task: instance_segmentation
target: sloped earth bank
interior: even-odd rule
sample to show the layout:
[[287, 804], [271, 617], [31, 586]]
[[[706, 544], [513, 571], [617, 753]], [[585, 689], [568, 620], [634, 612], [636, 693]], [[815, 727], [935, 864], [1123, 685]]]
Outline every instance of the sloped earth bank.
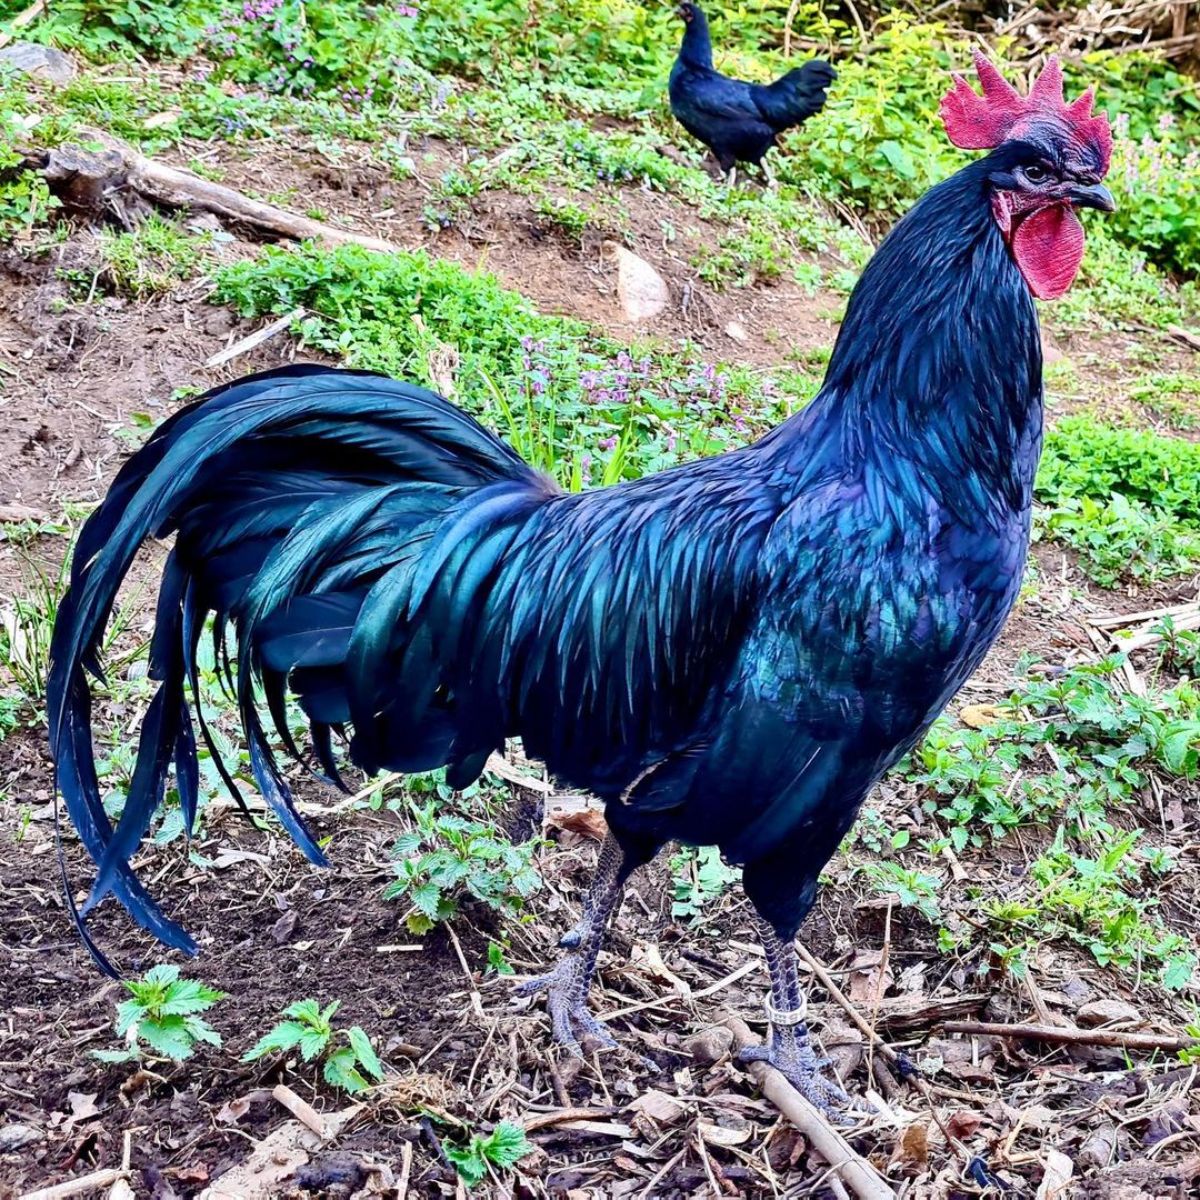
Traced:
[[[113, 1045], [112, 1016], [121, 988], [98, 974], [75, 938], [58, 892], [46, 736], [35, 724], [0, 744], [0, 948], [0, 1195], [16, 1194], [120, 1163], [128, 1136], [134, 1193], [162, 1198], [197, 1195], [249, 1160], [257, 1143], [290, 1119], [271, 1094], [282, 1081], [327, 1114], [347, 1107], [300, 1062], [237, 1061], [287, 1004], [305, 995], [344, 1001], [340, 1016], [372, 1031], [391, 1071], [337, 1136], [303, 1151], [303, 1163], [263, 1195], [390, 1195], [405, 1176], [411, 1195], [438, 1196], [462, 1191], [437, 1136], [505, 1118], [529, 1125], [537, 1149], [506, 1182], [485, 1181], [481, 1194], [636, 1196], [836, 1195], [827, 1168], [728, 1057], [728, 1036], [708, 1028], [728, 1009], [761, 1033], [764, 986], [745, 902], [733, 888], [692, 924], [671, 919], [671, 878], [664, 862], [642, 875], [622, 908], [593, 999], [621, 1048], [578, 1063], [549, 1048], [547, 1021], [483, 968], [500, 927], [488, 909], [468, 908], [453, 928], [417, 940], [402, 925], [403, 907], [380, 899], [399, 819], [388, 811], [342, 809], [315, 822], [332, 843], [333, 870], [312, 869], [273, 827], [258, 832], [228, 810], [210, 811], [196, 867], [179, 843], [143, 854], [142, 871], [203, 946], [190, 971], [232, 997], [211, 1013], [226, 1042], [182, 1064], [103, 1065], [88, 1052]], [[1200, 1185], [1200, 1107], [1193, 1098], [1194, 1071], [1167, 1056], [945, 1035], [942, 1021], [974, 1016], [1003, 1021], [1069, 1019], [1095, 999], [1133, 999], [1147, 1029], [1180, 1030], [1192, 1016], [1186, 1005], [1099, 969], [1091, 958], [1058, 944], [1033, 959], [1028, 982], [981, 971], [981, 955], [941, 956], [930, 923], [872, 890], [853, 861], [839, 855], [804, 937], [870, 1025], [927, 1073], [933, 1105], [886, 1067], [820, 986], [813, 991], [816, 1029], [851, 1091], [883, 1094], [894, 1115], [862, 1122], [851, 1141], [910, 1196], [976, 1196], [992, 1173], [1021, 1194], [1033, 1195], [1059, 1152], [1076, 1163], [1068, 1194], [1099, 1197], [1188, 1196]], [[177, 388], [198, 388], [302, 354], [286, 335], [214, 372], [201, 364], [248, 329], [193, 282], [147, 304], [111, 298], [84, 310], [68, 303], [57, 267], [95, 268], [93, 235], [81, 229], [42, 266], [0, 260], [0, 503], [58, 514], [66, 503], [96, 500], [128, 452], [131, 414], [167, 415]], [[287, 186], [362, 229], [496, 271], [547, 310], [578, 315], [624, 337], [611, 267], [598, 245], [568, 246], [516, 195], [488, 194], [472, 235], [425, 233], [412, 188], [344, 169], [332, 178], [292, 155], [256, 152], [253, 160], [222, 162], [228, 182], [267, 192]], [[688, 335], [714, 357], [772, 365], [791, 350], [830, 344], [839, 300], [783, 285], [712, 295], [691, 281], [686, 251], [667, 253], [654, 239], [665, 197], [630, 194], [634, 246], [666, 274], [677, 302], [650, 332], [671, 341]], [[1039, 547], [1041, 581], [961, 701], [977, 704], [1007, 695], [1019, 657], [1033, 653], [1059, 665], [1091, 655], [1080, 613], [1180, 602], [1194, 593], [1194, 580], [1131, 595], [1091, 592], [1059, 550]], [[504, 927], [517, 973], [540, 971], [575, 916], [596, 855], [593, 840], [549, 826], [533, 920]], [[1079, 366], [1082, 393], [1096, 394], [1151, 349], [1160, 361], [1171, 352], [1131, 336], [1053, 339]], [[1182, 815], [1161, 833], [1181, 862], [1163, 908], [1184, 923], [1194, 911], [1197, 841], [1189, 786], [1181, 783], [1162, 803]], [[1028, 865], [1020, 837], [955, 864], [958, 887], [1003, 897]], [[94, 919], [96, 938], [131, 975], [164, 957], [110, 903]], [[0, 546], [0, 591], [13, 592], [34, 563], [55, 569], [61, 537]], [[924, 817], [911, 789], [892, 785], [874, 802], [891, 824], [918, 829]], [[510, 832], [523, 838], [542, 821], [540, 795], [513, 785]], [[68, 842], [67, 866], [76, 882], [85, 876], [83, 856]], [[1127, 817], [1157, 832], [1161, 816], [1148, 807]], [[103, 717], [135, 727], [140, 714], [108, 711]], [[304, 800], [322, 801], [317, 786], [297, 781]], [[254, 253], [249, 242], [232, 241], [223, 255]], [[144, 635], [148, 608], [132, 624]]]

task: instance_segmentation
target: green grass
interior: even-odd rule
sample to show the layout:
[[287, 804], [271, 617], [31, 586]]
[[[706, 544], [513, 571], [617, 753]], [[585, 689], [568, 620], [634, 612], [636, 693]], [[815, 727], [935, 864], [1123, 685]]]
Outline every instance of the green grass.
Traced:
[[438, 347], [453, 347], [459, 364], [452, 384], [455, 400], [501, 432], [531, 462], [573, 488], [633, 477], [746, 443], [811, 398], [818, 379], [801, 372], [766, 372], [716, 364], [646, 345], [623, 345], [571, 319], [547, 316], [488, 274], [472, 272], [421, 252], [380, 255], [352, 246], [326, 251], [309, 245], [296, 251], [266, 250], [258, 259], [224, 268], [216, 273], [216, 298], [235, 305], [246, 317], [287, 312], [302, 304], [314, 314], [301, 324], [308, 343], [344, 357], [350, 363], [444, 388], [435, 370]]
[[1176, 430], [1191, 431], [1200, 428], [1200, 375], [1181, 372], [1153, 374], [1142, 379], [1129, 393], [1130, 399], [1141, 404]]
[[152, 215], [129, 232], [102, 232], [100, 253], [108, 283], [115, 293], [143, 299], [166, 292], [182, 281], [192, 277], [208, 262], [210, 239], [206, 236], [187, 234], [176, 222]]
[[1137, 429], [1109, 426], [1086, 414], [1066, 417], [1049, 430], [1037, 481], [1037, 497], [1042, 507], [1037, 518], [1037, 534], [1063, 542], [1078, 552], [1085, 572], [1100, 585], [1110, 588], [1127, 579], [1150, 580], [1189, 572], [1200, 567], [1200, 444]]

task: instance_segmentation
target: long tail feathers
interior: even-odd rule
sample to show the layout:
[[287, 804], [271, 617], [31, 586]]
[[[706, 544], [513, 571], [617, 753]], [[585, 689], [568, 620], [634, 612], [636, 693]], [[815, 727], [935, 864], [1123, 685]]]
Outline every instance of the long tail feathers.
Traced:
[[[192, 954], [196, 945], [137, 881], [129, 864], [165, 795], [172, 764], [186, 830], [193, 827], [200, 793], [194, 711], [203, 743], [230, 793], [243, 802], [233, 772], [222, 759], [199, 704], [198, 646], [210, 612], [219, 667], [236, 693], [257, 789], [311, 862], [325, 863], [324, 854], [298, 811], [277, 764], [256, 704], [255, 682], [261, 685], [275, 732], [291, 755], [301, 757], [288, 723], [286, 695], [294, 692], [308, 720], [315, 759], [322, 775], [340, 783], [331, 737], [357, 715], [367, 724], [354, 735], [366, 767], [384, 758], [396, 721], [376, 722], [377, 686], [365, 702], [352, 685], [356, 670], [368, 682], [387, 656], [371, 660], [372, 647], [418, 661], [422, 636], [394, 646], [396, 620], [407, 625], [440, 594], [433, 582], [448, 572], [487, 571], [488, 530], [496, 526], [499, 554], [512, 515], [546, 499], [546, 484], [513, 451], [441, 397], [381, 376], [305, 365], [252, 376], [209, 393], [167, 420], [122, 469], [102, 504], [83, 527], [53, 634], [48, 692], [49, 731], [59, 793], [98, 874], [78, 912], [68, 885], [68, 902], [88, 948], [104, 970], [113, 970], [84, 927], [85, 915], [109, 893], [115, 895], [143, 928], [174, 948]], [[123, 810], [114, 826], [104, 809], [92, 750], [90, 675], [103, 681], [100, 648], [117, 593], [143, 541], [175, 534], [163, 573], [149, 658], [150, 676], [159, 683], [142, 723], [134, 771]], [[408, 728], [397, 735], [397, 761], [439, 765], [450, 760], [455, 729], [429, 710], [432, 694], [406, 697]], [[231, 621], [238, 631], [236, 672], [230, 660], [225, 628]], [[473, 532], [475, 552], [454, 557], [462, 539]], [[456, 772], [470, 769], [479, 751], [475, 746]], [[465, 515], [438, 525], [460, 503]]]

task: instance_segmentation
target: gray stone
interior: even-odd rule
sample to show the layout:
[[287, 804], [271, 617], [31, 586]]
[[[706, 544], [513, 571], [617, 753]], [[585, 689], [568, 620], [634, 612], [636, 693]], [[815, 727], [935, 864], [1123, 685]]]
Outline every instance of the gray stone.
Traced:
[[8, 1153], [19, 1150], [28, 1145], [41, 1139], [41, 1133], [30, 1127], [15, 1123], [0, 1127], [0, 1153]]
[[77, 74], [77, 67], [69, 56], [56, 49], [29, 42], [16, 42], [0, 50], [0, 68], [5, 67], [13, 68], [25, 74], [46, 80], [57, 85], [64, 85], [72, 81]]

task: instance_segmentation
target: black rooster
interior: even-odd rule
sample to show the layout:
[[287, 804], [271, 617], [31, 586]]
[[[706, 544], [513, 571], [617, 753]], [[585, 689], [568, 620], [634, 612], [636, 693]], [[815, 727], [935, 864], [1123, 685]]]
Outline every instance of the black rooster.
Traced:
[[[162, 798], [171, 761], [189, 829], [198, 791], [195, 725], [220, 763], [197, 700], [196, 652], [207, 614], [236, 628], [239, 707], [258, 788], [308, 857], [326, 861], [298, 814], [271, 752], [254, 696], [260, 681], [278, 738], [298, 758], [284, 707], [289, 689], [308, 718], [316, 760], [337, 780], [332, 735], [350, 729], [349, 757], [365, 771], [445, 769], [459, 789], [478, 777], [489, 755], [517, 735], [561, 782], [602, 796], [610, 829], [593, 888], [557, 969], [528, 987], [546, 989], [556, 1038], [576, 1050], [584, 1033], [610, 1040], [585, 1003], [604, 930], [629, 874], [671, 840], [716, 845], [743, 869], [771, 972], [769, 1058], [820, 1105], [844, 1102], [843, 1092], [822, 1077], [806, 1031], [792, 940], [814, 900], [819, 876], [873, 784], [917, 740], [983, 658], [1019, 594], [1042, 425], [1041, 353], [1034, 299], [1066, 291], [1084, 254], [1078, 206], [1108, 209], [1109, 128], [1086, 95], [1068, 107], [1054, 59], [1025, 99], [981, 60], [982, 98], [960, 79], [943, 104], [943, 123], [958, 146], [994, 149], [927, 194], [887, 237], [853, 294], [822, 390], [808, 407], [753, 446], [611, 488], [566, 495], [467, 415], [436, 395], [378, 375], [300, 365], [217, 388], [169, 418], [124, 467], [81, 533], [52, 645], [48, 724], [60, 792], [99, 874], [84, 912], [112, 892], [154, 935], [188, 953], [196, 947], [135, 878], [130, 863]], [[117, 590], [143, 540], [172, 535], [150, 651], [151, 675], [162, 682], [144, 718], [129, 796], [114, 829], [103, 807], [92, 753], [89, 681]]]
[[707, 20], [699, 5], [684, 1], [677, 10], [686, 24], [682, 43], [668, 83], [672, 112], [685, 128], [713, 151], [732, 186], [738, 161], [760, 165], [770, 181], [773, 177], [764, 158], [781, 133], [804, 122], [823, 108], [828, 88], [836, 78], [836, 71], [825, 61], [813, 60], [766, 86], [725, 77], [714, 69], [711, 40]]

